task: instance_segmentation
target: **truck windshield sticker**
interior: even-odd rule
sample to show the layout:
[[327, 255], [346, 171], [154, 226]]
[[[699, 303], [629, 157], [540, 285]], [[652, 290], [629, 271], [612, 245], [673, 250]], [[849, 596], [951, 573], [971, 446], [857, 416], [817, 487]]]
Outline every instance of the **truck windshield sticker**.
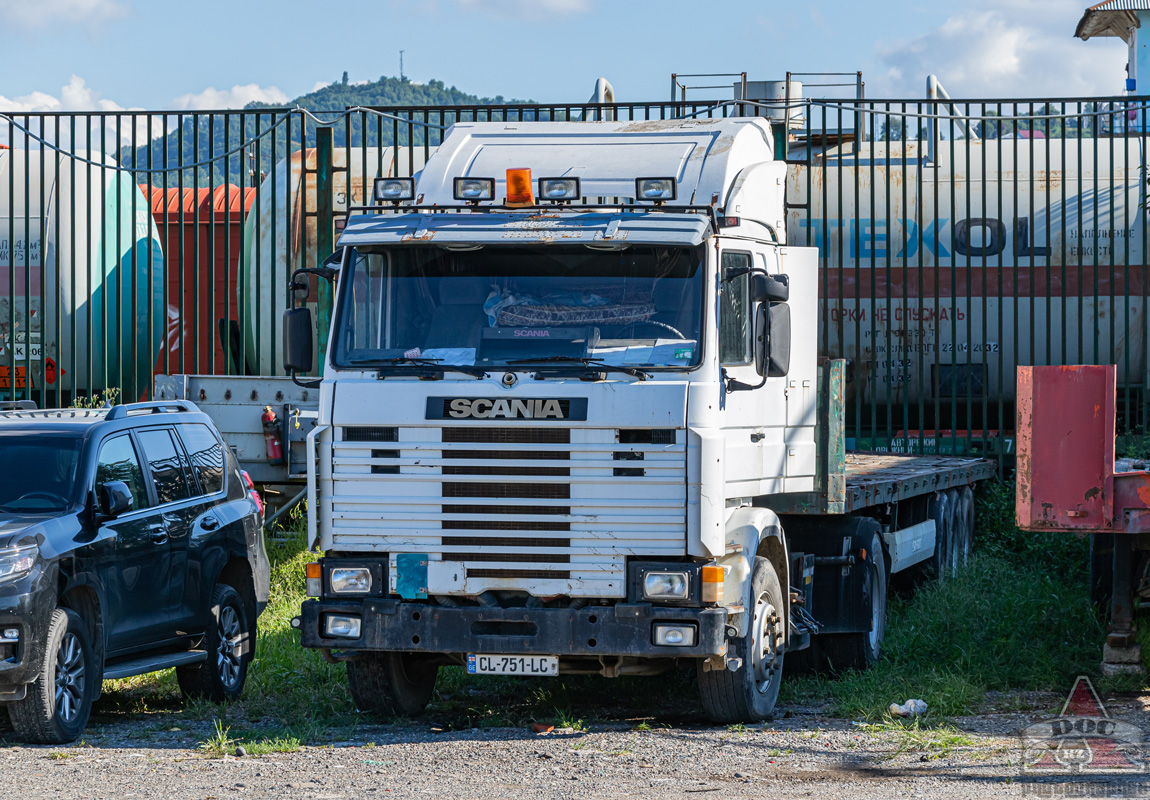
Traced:
[[587, 420], [587, 398], [461, 398], [431, 397], [427, 399], [426, 419], [531, 420]]

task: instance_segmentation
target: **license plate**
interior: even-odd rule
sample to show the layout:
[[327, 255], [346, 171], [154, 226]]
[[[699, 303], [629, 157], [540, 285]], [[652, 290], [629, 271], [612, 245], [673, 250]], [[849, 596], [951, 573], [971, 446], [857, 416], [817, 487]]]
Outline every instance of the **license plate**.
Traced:
[[467, 658], [467, 673], [474, 674], [512, 675], [533, 676], [558, 676], [558, 658], [550, 656], [522, 656], [469, 654]]

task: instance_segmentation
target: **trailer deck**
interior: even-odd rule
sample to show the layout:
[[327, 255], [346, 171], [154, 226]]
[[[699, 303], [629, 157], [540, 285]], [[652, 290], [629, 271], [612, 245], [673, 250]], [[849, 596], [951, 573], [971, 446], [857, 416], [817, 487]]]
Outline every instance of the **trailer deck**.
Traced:
[[845, 409], [845, 361], [833, 358], [820, 363], [817, 449], [816, 491], [775, 495], [763, 499], [762, 504], [781, 514], [849, 514], [866, 508], [967, 485], [994, 477], [996, 470], [995, 462], [985, 459], [930, 455], [904, 455], [846, 450], [843, 418]]

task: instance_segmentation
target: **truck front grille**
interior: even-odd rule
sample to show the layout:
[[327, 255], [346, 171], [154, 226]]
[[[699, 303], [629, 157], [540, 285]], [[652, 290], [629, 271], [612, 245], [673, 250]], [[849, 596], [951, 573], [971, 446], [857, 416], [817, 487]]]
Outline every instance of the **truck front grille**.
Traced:
[[624, 597], [626, 556], [671, 556], [683, 554], [686, 534], [686, 450], [683, 430], [629, 431], [531, 426], [511, 427], [478, 425], [398, 428], [393, 450], [371, 449], [382, 428], [345, 428], [333, 444], [331, 515], [333, 545], [337, 550], [427, 553], [430, 560], [462, 563], [467, 585], [454, 594], [477, 594], [488, 589], [523, 589], [538, 595]]

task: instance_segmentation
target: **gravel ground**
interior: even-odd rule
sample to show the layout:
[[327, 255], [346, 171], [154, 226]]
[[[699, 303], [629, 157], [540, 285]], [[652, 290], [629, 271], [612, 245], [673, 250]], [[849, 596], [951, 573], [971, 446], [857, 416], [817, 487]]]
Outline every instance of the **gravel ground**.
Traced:
[[[211, 722], [191, 723], [161, 714], [124, 720], [96, 720], [79, 747], [30, 747], [8, 742], [0, 746], [0, 798], [277, 798], [401, 798], [424, 797], [499, 798], [691, 798], [711, 794], [727, 797], [1150, 797], [1147, 775], [1092, 778], [1024, 775], [1019, 768], [1019, 729], [1043, 717], [1042, 713], [989, 711], [984, 715], [953, 720], [955, 743], [932, 747], [911, 733], [822, 717], [817, 709], [796, 709], [786, 718], [761, 726], [719, 728], [690, 725], [639, 730], [632, 724], [591, 725], [587, 730], [559, 729], [546, 733], [504, 728], [442, 732], [429, 725], [361, 726], [351, 740], [255, 757], [208, 757], [197, 746], [212, 735]], [[1110, 714], [1150, 730], [1150, 696], [1110, 701]], [[1035, 695], [1009, 698], [999, 706], [1057, 709], [1059, 697]]]

